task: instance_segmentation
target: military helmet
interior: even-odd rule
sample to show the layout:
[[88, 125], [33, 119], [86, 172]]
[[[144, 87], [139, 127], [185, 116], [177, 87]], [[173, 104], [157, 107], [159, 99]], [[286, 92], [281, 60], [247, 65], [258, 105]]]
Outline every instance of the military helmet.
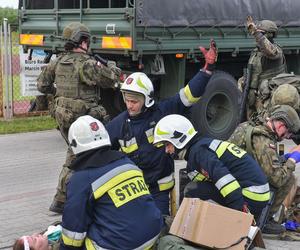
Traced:
[[300, 99], [298, 91], [296, 87], [290, 84], [282, 84], [273, 92], [271, 100], [271, 104], [272, 106], [281, 105], [288, 105], [292, 107], [296, 110], [298, 110], [299, 109]]
[[66, 41], [66, 43], [71, 42], [77, 44], [79, 43], [82, 37], [86, 37], [86, 38], [90, 39], [90, 32], [88, 28], [83, 24], [78, 22], [72, 22], [65, 27], [63, 31], [63, 39], [67, 40]]
[[168, 115], [161, 119], [157, 124], [154, 130], [154, 144], [161, 142], [170, 142], [172, 145], [178, 149], [183, 149], [186, 145], [197, 133], [192, 124], [186, 117], [180, 115], [174, 114], [170, 115]]
[[259, 29], [264, 31], [268, 33], [273, 33], [275, 37], [276, 36], [278, 32], [278, 28], [276, 24], [272, 21], [268, 20], [264, 20], [260, 21], [257, 25], [257, 29]]
[[280, 120], [284, 121], [287, 127], [291, 132], [296, 133], [299, 131], [300, 127], [300, 120], [298, 115], [294, 108], [288, 105], [276, 105], [271, 112], [270, 119], [273, 120]]

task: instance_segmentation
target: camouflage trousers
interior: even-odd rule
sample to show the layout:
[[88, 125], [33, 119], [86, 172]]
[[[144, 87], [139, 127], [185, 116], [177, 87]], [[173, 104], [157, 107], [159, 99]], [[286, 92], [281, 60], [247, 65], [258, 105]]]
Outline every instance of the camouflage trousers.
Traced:
[[286, 182], [286, 183], [276, 190], [275, 197], [270, 209], [270, 215], [272, 215], [276, 213], [287, 195], [290, 191], [293, 185], [295, 184], [296, 180], [294, 174], [291, 174], [291, 176]]
[[[75, 158], [75, 156], [70, 147], [68, 147], [66, 158], [65, 162], [60, 173], [57, 187], [57, 191], [54, 197], [54, 198], [53, 202], [58, 201], [64, 203], [66, 200], [66, 185], [71, 176], [73, 172], [69, 167], [70, 167], [72, 162]], [[104, 124], [109, 121], [109, 116], [106, 112], [106, 111], [104, 107], [100, 105], [96, 106], [94, 104], [94, 107], [88, 109], [87, 114], [103, 122]], [[69, 144], [68, 139], [68, 133], [71, 123], [65, 123], [64, 119], [59, 119], [59, 117], [56, 113], [55, 117], [61, 134], [67, 144]], [[78, 117], [85, 114], [80, 114], [79, 113], [75, 115], [77, 116], [72, 118], [74, 120]], [[56, 105], [55, 110], [58, 109]]]
[[37, 96], [36, 97], [34, 101], [35, 101], [35, 108], [31, 111], [42, 111], [49, 110], [49, 114], [53, 117], [54, 117], [54, 96], [50, 94], [47, 95], [43, 95]]
[[204, 249], [204, 248], [193, 246], [189, 243], [186, 241], [176, 236], [171, 235], [167, 235], [162, 237], [158, 240], [157, 246], [157, 250], [199, 250]]
[[[65, 162], [62, 167], [62, 169], [59, 175], [58, 183], [56, 189], [56, 193], [54, 197], [54, 202], [57, 201], [64, 203], [65, 203], [66, 199], [66, 184], [70, 178], [72, 174], [73, 171], [69, 168], [72, 162], [75, 158], [75, 156], [73, 152], [70, 147], [68, 147]], [[59, 125], [60, 133], [68, 145], [68, 131], [69, 129]]]
[[68, 182], [73, 172], [69, 167], [74, 159], [75, 159], [75, 155], [74, 154], [70, 148], [68, 148], [65, 162], [59, 175], [59, 177], [58, 184], [56, 189], [57, 189], [56, 193], [54, 197], [54, 201], [58, 201], [64, 203], [65, 203], [66, 199], [66, 185]]

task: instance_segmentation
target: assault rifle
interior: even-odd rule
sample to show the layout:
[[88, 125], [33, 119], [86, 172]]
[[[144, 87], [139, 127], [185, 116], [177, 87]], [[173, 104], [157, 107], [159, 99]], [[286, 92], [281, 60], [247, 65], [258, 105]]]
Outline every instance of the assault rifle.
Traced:
[[270, 213], [271, 205], [273, 204], [275, 196], [276, 191], [275, 189], [271, 187], [270, 190], [270, 201], [269, 199], [268, 203], [262, 211], [258, 220], [256, 223], [258, 227], [262, 230], [263, 230], [264, 226], [265, 225]]
[[240, 122], [242, 122], [246, 120], [246, 103], [248, 96], [250, 85], [252, 74], [252, 64], [248, 64], [247, 68], [244, 68], [244, 86], [242, 95], [241, 100], [240, 110], [239, 117]]
[[95, 54], [93, 55], [95, 59], [101, 63], [106, 66], [108, 66], [108, 60], [107, 60], [103, 58], [97, 54]]
[[[118, 74], [120, 74], [119, 77], [121, 77], [121, 69], [120, 69], [116, 66], [116, 62], [107, 60], [107, 59], [102, 58], [102, 57], [97, 54], [94, 54], [93, 57], [99, 62], [107, 67], [108, 67], [113, 71]], [[118, 88], [120, 87], [122, 82], [124, 82], [120, 79], [115, 83], [115, 87]]]

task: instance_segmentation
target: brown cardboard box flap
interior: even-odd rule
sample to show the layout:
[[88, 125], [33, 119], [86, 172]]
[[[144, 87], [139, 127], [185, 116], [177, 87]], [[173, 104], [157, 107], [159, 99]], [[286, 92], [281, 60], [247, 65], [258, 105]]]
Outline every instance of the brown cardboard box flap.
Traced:
[[[225, 207], [195, 198], [184, 198], [175, 217], [170, 229], [170, 233], [184, 239], [202, 246], [213, 248], [224, 248], [233, 245], [230, 249], [245, 249], [245, 245], [247, 241], [247, 237], [253, 220], [253, 216], [242, 212]], [[252, 236], [255, 237], [256, 233]]]

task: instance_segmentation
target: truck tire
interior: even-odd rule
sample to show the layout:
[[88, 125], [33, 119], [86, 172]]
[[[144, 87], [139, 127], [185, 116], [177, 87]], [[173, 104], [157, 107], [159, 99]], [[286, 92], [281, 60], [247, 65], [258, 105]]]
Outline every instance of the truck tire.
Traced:
[[111, 119], [118, 115], [120, 113], [127, 109], [126, 108], [121, 92], [119, 90], [115, 90], [107, 88], [108, 89], [101, 89], [101, 101], [106, 110], [110, 116]]
[[192, 108], [190, 117], [196, 129], [201, 135], [224, 140], [228, 139], [238, 124], [239, 120], [239, 116], [241, 93], [238, 89], [237, 82], [230, 74], [220, 71], [214, 73], [207, 86], [204, 94], [198, 103]]

